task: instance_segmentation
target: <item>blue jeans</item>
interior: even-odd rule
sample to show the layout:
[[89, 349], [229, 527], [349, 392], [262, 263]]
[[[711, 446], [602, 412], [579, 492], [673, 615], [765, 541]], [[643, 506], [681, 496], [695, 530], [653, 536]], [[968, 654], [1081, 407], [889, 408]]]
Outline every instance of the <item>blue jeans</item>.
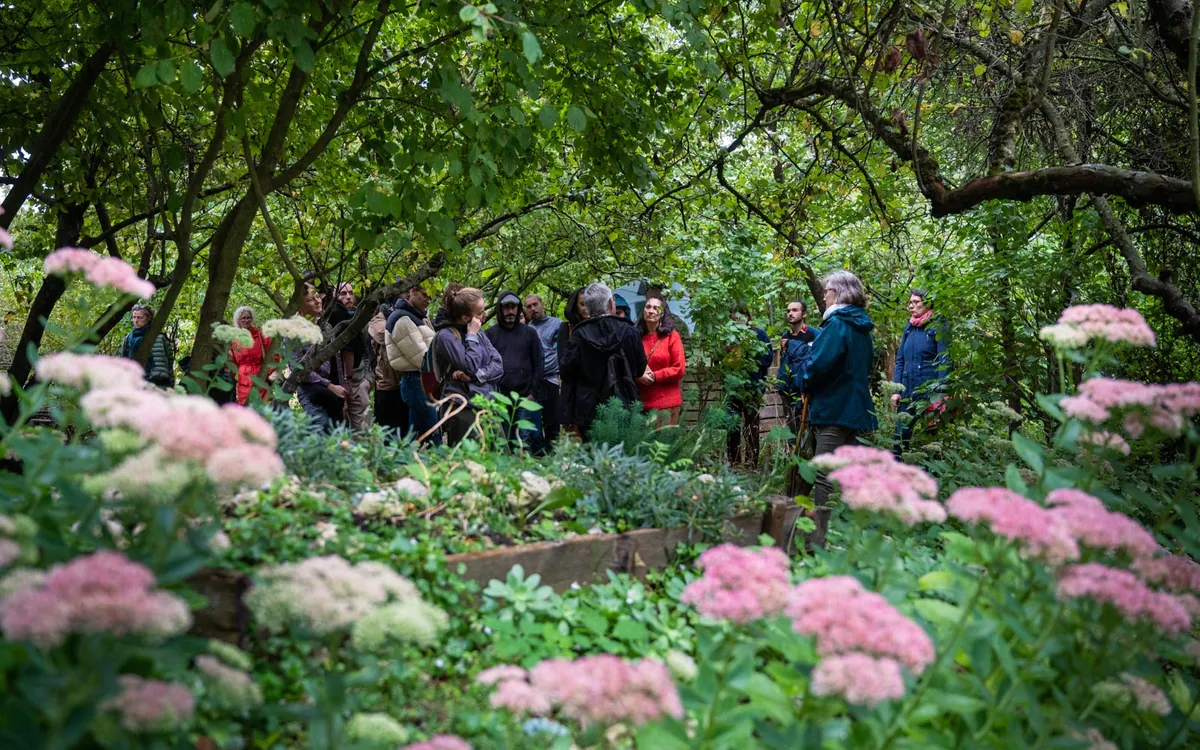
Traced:
[[508, 426], [506, 430], [509, 440], [513, 440], [514, 434], [519, 434], [520, 440], [525, 449], [533, 453], [538, 453], [544, 448], [544, 442], [542, 434], [543, 422], [543, 410], [528, 410], [519, 408], [516, 412], [516, 422], [527, 421], [534, 425], [534, 429], [517, 428], [515, 423]]
[[[412, 371], [400, 374], [400, 389], [401, 399], [408, 408], [409, 414], [409, 435], [414, 440], [432, 428], [438, 421], [437, 409], [430, 403], [428, 397], [423, 388], [419, 371]], [[436, 442], [439, 436], [435, 433], [426, 438], [426, 443]]]

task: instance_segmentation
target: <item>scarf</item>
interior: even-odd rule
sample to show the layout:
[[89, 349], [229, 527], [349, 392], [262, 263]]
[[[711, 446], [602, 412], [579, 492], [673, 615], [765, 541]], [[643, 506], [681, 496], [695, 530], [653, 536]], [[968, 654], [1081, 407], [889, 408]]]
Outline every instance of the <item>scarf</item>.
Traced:
[[148, 331], [148, 326], [143, 328], [134, 328], [129, 335], [131, 358], [137, 350]]
[[933, 314], [933, 310], [931, 309], [920, 315], [915, 315], [911, 317], [909, 322], [911, 326], [918, 328], [922, 327], [929, 321]]
[[823, 321], [827, 321], [832, 313], [838, 310], [849, 306], [846, 304], [835, 304], [827, 307], [823, 315]]

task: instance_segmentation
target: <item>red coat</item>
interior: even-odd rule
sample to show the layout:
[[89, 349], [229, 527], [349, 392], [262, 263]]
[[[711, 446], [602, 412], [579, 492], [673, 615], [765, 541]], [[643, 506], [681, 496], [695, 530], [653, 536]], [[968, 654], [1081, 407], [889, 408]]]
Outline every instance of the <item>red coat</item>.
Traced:
[[646, 409], [668, 409], [682, 406], [682, 394], [681, 383], [686, 371], [686, 361], [681, 338], [678, 331], [673, 331], [663, 338], [657, 332], [645, 334], [642, 338], [643, 348], [647, 356], [648, 368], [654, 373], [655, 381], [649, 385], [639, 383], [640, 394], [643, 405]]
[[[255, 341], [251, 347], [243, 347], [235, 342], [230, 345], [230, 358], [237, 368], [237, 402], [242, 405], [246, 405], [252, 386], [252, 377], [261, 376], [266, 352], [270, 349], [271, 339], [263, 337], [261, 330], [251, 326], [248, 330]], [[260, 397], [265, 399], [268, 392], [266, 388], [259, 388]]]

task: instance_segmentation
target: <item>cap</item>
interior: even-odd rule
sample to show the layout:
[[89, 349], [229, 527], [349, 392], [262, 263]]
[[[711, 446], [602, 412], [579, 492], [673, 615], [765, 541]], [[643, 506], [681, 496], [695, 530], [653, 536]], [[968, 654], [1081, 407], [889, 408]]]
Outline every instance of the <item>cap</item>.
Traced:
[[498, 304], [502, 305], [507, 304], [516, 304], [519, 306], [521, 303], [521, 299], [515, 294], [509, 291], [500, 297]]

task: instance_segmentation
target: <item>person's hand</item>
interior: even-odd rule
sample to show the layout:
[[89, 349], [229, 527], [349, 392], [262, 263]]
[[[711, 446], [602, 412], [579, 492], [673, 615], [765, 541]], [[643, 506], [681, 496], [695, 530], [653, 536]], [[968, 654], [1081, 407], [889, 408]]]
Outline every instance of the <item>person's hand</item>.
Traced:
[[653, 384], [656, 380], [655, 376], [652, 370], [648, 366], [643, 374], [639, 379], [638, 377], [638, 382], [644, 384]]
[[891, 395], [891, 400], [893, 408], [898, 409], [901, 398], [901, 394], [897, 393]]
[[456, 370], [451, 377], [458, 382], [469, 383], [471, 382], [471, 377], [462, 371], [460, 370]]
[[467, 323], [467, 334], [478, 334], [482, 328], [482, 320], [473, 316]]
[[346, 392], [344, 386], [333, 384], [329, 384], [329, 390], [337, 397], [343, 399], [346, 397]]

